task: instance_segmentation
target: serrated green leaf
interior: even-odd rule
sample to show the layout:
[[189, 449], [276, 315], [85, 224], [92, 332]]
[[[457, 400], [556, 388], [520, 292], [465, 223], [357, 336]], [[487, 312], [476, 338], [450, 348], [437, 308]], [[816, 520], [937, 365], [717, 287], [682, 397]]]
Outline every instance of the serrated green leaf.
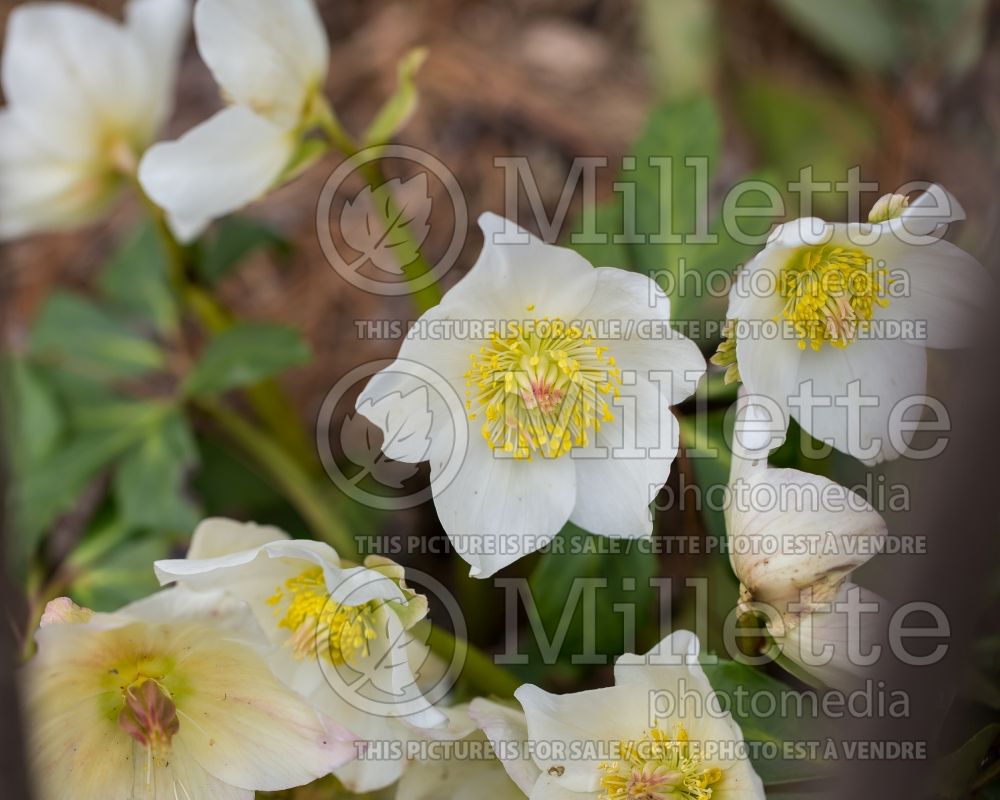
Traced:
[[283, 257], [287, 256], [291, 250], [291, 243], [274, 229], [260, 221], [246, 217], [232, 216], [218, 222], [210, 236], [203, 238], [199, 244], [197, 252], [197, 265], [202, 278], [209, 283], [216, 283], [255, 251], [266, 250]]
[[264, 323], [244, 323], [235, 326], [219, 334], [210, 341], [185, 382], [185, 391], [192, 396], [207, 396], [244, 386], [252, 385], [292, 367], [306, 363], [311, 356], [309, 347], [296, 330], [281, 325]]
[[116, 472], [114, 485], [120, 513], [124, 523], [138, 529], [145, 528], [182, 534], [190, 532], [200, 519], [199, 510], [185, 493], [185, 481], [188, 472], [196, 462], [198, 454], [193, 435], [187, 420], [181, 412], [175, 410], [124, 455]]
[[151, 221], [146, 221], [136, 228], [128, 239], [112, 258], [101, 274], [100, 283], [102, 293], [117, 308], [144, 323], [151, 323], [158, 332], [167, 334], [177, 329], [179, 315], [174, 295], [170, 285], [168, 257], [159, 234]]
[[32, 330], [30, 340], [32, 356], [47, 363], [58, 365], [69, 371], [79, 372], [95, 379], [108, 381], [138, 377], [162, 368], [166, 359], [159, 348], [93, 302], [78, 295], [57, 291], [50, 296]]
[[414, 78], [427, 57], [427, 50], [421, 47], [410, 50], [400, 61], [397, 68], [398, 86], [392, 95], [381, 108], [362, 137], [364, 147], [384, 144], [390, 140], [406, 123], [416, 108], [418, 100], [418, 92]]

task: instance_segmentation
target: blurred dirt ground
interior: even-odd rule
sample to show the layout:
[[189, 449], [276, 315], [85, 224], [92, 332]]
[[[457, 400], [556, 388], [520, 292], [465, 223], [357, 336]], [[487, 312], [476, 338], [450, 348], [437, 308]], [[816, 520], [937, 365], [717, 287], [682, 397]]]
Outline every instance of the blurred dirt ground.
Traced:
[[[471, 224], [482, 210], [502, 208], [504, 172], [493, 163], [497, 156], [527, 156], [549, 212], [554, 209], [574, 155], [605, 155], [613, 166], [636, 135], [657, 94], [649, 79], [639, 3], [620, 0], [423, 0], [401, 3], [319, 0], [333, 45], [328, 90], [347, 127], [360, 131], [395, 84], [395, 62], [409, 47], [426, 44], [431, 55], [419, 75], [421, 107], [398, 138], [438, 156], [456, 174], [467, 197]], [[890, 83], [860, 78], [841, 69], [787, 24], [767, 0], [717, 2], [721, 63], [714, 85], [729, 122], [733, 122], [728, 77], [749, 72], [778, 73], [852, 94], [878, 119], [880, 134], [864, 173], [892, 186], [915, 177], [944, 182], [972, 211], [984, 250], [997, 243], [996, 142], [1000, 133], [1000, 48], [996, 47], [997, 8], [990, 13], [991, 40], [978, 64], [957, 83], [932, 82], [915, 73]], [[224, 284], [225, 298], [246, 316], [277, 319], [299, 326], [315, 347], [317, 360], [287, 378], [303, 414], [312, 419], [324, 394], [338, 376], [362, 361], [394, 355], [398, 341], [359, 340], [354, 319], [412, 318], [407, 299], [372, 297], [342, 280], [325, 262], [314, 229], [316, 201], [324, 181], [341, 159], [333, 155], [250, 211], [275, 223], [297, 245], [292, 259], [280, 263], [260, 256]], [[56, 282], [86, 287], [95, 270], [139, 213], [133, 202], [125, 202], [106, 224], [76, 233], [35, 237], [3, 248], [4, 335], [15, 350], [33, 313]], [[177, 110], [167, 134], [178, 135], [219, 107], [218, 91], [191, 44], [186, 54], [179, 87]], [[728, 126], [724, 174], [738, 173], [758, 160], [736, 123]], [[448, 284], [471, 265], [481, 243], [473, 233]], [[601, 170], [601, 194], [610, 195], [614, 169]], [[91, 4], [115, 14], [121, 3], [96, 0]], [[3, 19], [15, 3], [4, 2]], [[441, 245], [431, 236], [429, 248]]]

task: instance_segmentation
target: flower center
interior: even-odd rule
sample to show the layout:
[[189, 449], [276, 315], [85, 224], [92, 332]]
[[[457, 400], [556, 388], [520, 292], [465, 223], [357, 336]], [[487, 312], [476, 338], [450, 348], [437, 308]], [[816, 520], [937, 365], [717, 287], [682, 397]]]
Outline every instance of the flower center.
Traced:
[[179, 731], [179, 723], [176, 706], [172, 700], [169, 692], [153, 679], [144, 678], [126, 688], [124, 692], [124, 704], [119, 713], [117, 721], [120, 728], [149, 751], [150, 757], [159, 762], [166, 762], [173, 736]]
[[471, 367], [466, 374], [466, 405], [471, 420], [484, 416], [482, 434], [491, 449], [499, 448], [519, 459], [530, 459], [535, 452], [547, 457], [559, 457], [576, 446], [587, 446], [590, 432], [598, 432], [602, 423], [614, 420], [608, 399], [618, 398], [622, 375], [613, 357], [606, 355], [607, 348], [595, 345], [593, 339], [585, 337], [578, 327], [553, 318], [510, 325], [507, 337], [496, 334], [475, 353], [470, 355]]
[[266, 602], [276, 607], [287, 599], [288, 603], [277, 625], [292, 631], [290, 644], [295, 655], [300, 658], [316, 653], [335, 665], [343, 664], [369, 655], [369, 644], [377, 635], [371, 618], [378, 605], [373, 600], [357, 606], [341, 605], [332, 600], [327, 589], [322, 567], [311, 567], [284, 582]]
[[601, 764], [599, 768], [604, 773], [600, 781], [602, 792], [598, 800], [667, 800], [673, 798], [683, 798], [689, 800], [710, 800], [714, 791], [712, 787], [723, 779], [722, 771], [716, 767], [703, 768], [700, 759], [691, 755], [687, 733], [681, 724], [673, 737], [654, 727], [640, 739], [619, 743], [619, 760]]
[[785, 306], [777, 319], [783, 318], [791, 322], [802, 350], [809, 344], [813, 350], [819, 351], [825, 341], [837, 347], [845, 347], [853, 342], [869, 323], [875, 306], [887, 307], [889, 300], [887, 294], [890, 281], [885, 268], [873, 269], [869, 259], [861, 250], [831, 245], [800, 248], [780, 273], [778, 283], [779, 292], [785, 300]]

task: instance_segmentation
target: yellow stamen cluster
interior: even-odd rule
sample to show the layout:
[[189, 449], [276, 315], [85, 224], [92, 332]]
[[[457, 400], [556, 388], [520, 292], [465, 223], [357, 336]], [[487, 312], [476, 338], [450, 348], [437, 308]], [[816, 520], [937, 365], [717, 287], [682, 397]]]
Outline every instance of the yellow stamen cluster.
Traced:
[[786, 303], [778, 318], [791, 322], [802, 350], [808, 345], [818, 352], [824, 343], [843, 348], [851, 344], [870, 321], [875, 305], [886, 307], [889, 301], [886, 295], [890, 281], [884, 268], [874, 269], [864, 251], [833, 245], [803, 247], [797, 251], [779, 275], [778, 288]]
[[715, 787], [723, 778], [722, 771], [715, 767], [703, 768], [700, 759], [691, 755], [687, 732], [680, 724], [672, 737], [655, 726], [640, 739], [619, 743], [619, 760], [601, 764], [599, 768], [604, 773], [600, 782], [602, 793], [598, 800], [667, 800], [671, 798], [681, 798], [687, 800], [710, 800]]
[[546, 457], [559, 457], [577, 446], [588, 446], [590, 433], [596, 433], [603, 422], [611, 422], [614, 418], [608, 400], [619, 397], [621, 374], [608, 350], [584, 335], [580, 328], [557, 319], [544, 319], [511, 325], [504, 336], [496, 334], [475, 353], [470, 355], [471, 366], [466, 374], [466, 406], [470, 419], [484, 418], [481, 432], [491, 449], [499, 448], [517, 459], [530, 459], [535, 452]]
[[281, 613], [283, 603], [288, 602], [277, 625], [293, 632], [290, 642], [293, 652], [299, 657], [318, 655], [335, 665], [350, 663], [369, 654], [369, 643], [378, 637], [371, 618], [377, 604], [373, 601], [356, 606], [340, 605], [330, 598], [321, 567], [316, 566], [286, 580], [266, 602], [276, 607], [276, 614]]

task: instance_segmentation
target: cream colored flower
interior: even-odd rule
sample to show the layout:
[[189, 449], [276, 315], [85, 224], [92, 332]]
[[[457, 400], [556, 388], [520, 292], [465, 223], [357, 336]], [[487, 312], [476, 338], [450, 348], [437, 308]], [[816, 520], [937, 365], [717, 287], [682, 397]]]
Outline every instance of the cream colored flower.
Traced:
[[277, 790], [305, 784], [328, 773], [355, 756], [354, 735], [321, 715], [274, 677], [262, 656], [268, 645], [246, 608], [214, 594], [195, 595], [169, 589], [112, 614], [93, 614], [62, 599], [51, 605], [37, 637], [39, 651], [25, 667], [26, 701], [33, 769], [43, 798], [94, 800], [141, 798], [252, 800], [255, 790]]
[[731, 567], [741, 583], [740, 605], [743, 611], [767, 614], [767, 628], [784, 654], [831, 686], [849, 687], [873, 665], [866, 660], [872, 645], [881, 642], [886, 601], [850, 582], [850, 574], [883, 549], [887, 530], [882, 518], [862, 497], [826, 478], [796, 470], [769, 468], [765, 457], [755, 461], [734, 457], [728, 493], [726, 516]]
[[741, 270], [730, 293], [728, 338], [712, 361], [729, 366], [731, 378], [738, 374], [751, 395], [762, 395], [776, 402], [786, 425], [790, 414], [813, 437], [872, 464], [904, 454], [915, 431], [903, 403], [919, 403], [926, 390], [927, 349], [967, 347], [977, 322], [986, 314], [993, 287], [984, 269], [972, 256], [940, 237], [948, 223], [965, 218], [955, 198], [934, 185], [912, 202], [900, 196], [887, 196], [874, 206], [870, 223], [830, 223], [814, 218], [799, 219], [777, 227], [764, 249]]
[[[696, 636], [683, 630], [666, 638], [645, 656], [625, 654], [615, 664], [615, 686], [563, 695], [553, 695], [532, 685], [523, 685], [515, 694], [524, 711], [527, 728], [527, 749], [498, 748], [510, 774], [522, 784], [532, 775], [536, 776], [528, 794], [534, 800], [665, 800], [763, 800], [763, 785], [746, 757], [741, 730], [728, 712], [724, 711], [697, 661], [699, 646]], [[517, 724], [494, 719], [483, 722], [495, 746], [507, 736], [517, 741]], [[530, 772], [520, 754], [530, 753], [535, 770]]]
[[197, 0], [193, 21], [199, 50], [230, 105], [173, 142], [158, 143], [142, 160], [138, 176], [147, 194], [166, 211], [177, 236], [183, 240], [193, 240], [211, 222], [256, 200], [272, 187], [289, 164], [326, 79], [329, 58], [327, 37], [313, 0]]
[[[279, 529], [210, 518], [197, 528], [187, 558], [155, 562], [155, 571], [162, 582], [177, 581], [182, 588], [196, 592], [222, 590], [248, 604], [275, 648], [270, 664], [280, 679], [319, 709], [354, 732], [361, 741], [383, 742], [430, 736], [451, 737], [465, 734], [450, 724], [448, 715], [427, 700], [420, 685], [420, 669], [427, 661], [427, 649], [412, 629], [427, 613], [427, 600], [406, 587], [403, 569], [387, 559], [370, 556], [362, 566], [343, 563], [335, 551], [323, 543], [291, 539]], [[405, 757], [368, 755], [334, 770], [337, 777], [355, 792], [373, 791], [397, 780], [405, 765]]]
[[[416, 750], [418, 756], [406, 769], [396, 788], [395, 800], [440, 800], [445, 797], [454, 800], [480, 800], [485, 797], [491, 800], [521, 800], [525, 795], [518, 786], [508, 775], [504, 765], [492, 754], [492, 748], [483, 732], [475, 730], [464, 738], [436, 744], [423, 750]], [[475, 727], [473, 709], [479, 704], [480, 711], [488, 715], [493, 706], [504, 711], [508, 709], [478, 698], [471, 706], [458, 706], [448, 709], [458, 727], [468, 730]], [[517, 711], [509, 710], [513, 714], [521, 714]]]
[[134, 174], [140, 157], [155, 138], [173, 107], [172, 95], [181, 48], [188, 29], [189, 0], [129, 0], [124, 25], [85, 6], [59, 2], [18, 5], [9, 16], [2, 63], [2, 82], [7, 104], [0, 112], [0, 238], [7, 239], [36, 232], [71, 228], [91, 222], [106, 213], [118, 190]]
[[[387, 457], [406, 462], [429, 461], [434, 502], [441, 524], [474, 576], [488, 577], [519, 558], [544, 546], [570, 521], [591, 532], [612, 537], [639, 538], [652, 535], [650, 503], [667, 478], [678, 447], [679, 429], [669, 407], [691, 395], [706, 365], [696, 345], [669, 327], [669, 301], [649, 277], [618, 269], [594, 267], [572, 250], [546, 244], [499, 216], [485, 213], [479, 220], [485, 239], [483, 252], [469, 274], [419, 320], [402, 345], [396, 362], [374, 376], [359, 396], [357, 408], [383, 431]], [[423, 415], [431, 418], [427, 435], [401, 435], [401, 426]]]

